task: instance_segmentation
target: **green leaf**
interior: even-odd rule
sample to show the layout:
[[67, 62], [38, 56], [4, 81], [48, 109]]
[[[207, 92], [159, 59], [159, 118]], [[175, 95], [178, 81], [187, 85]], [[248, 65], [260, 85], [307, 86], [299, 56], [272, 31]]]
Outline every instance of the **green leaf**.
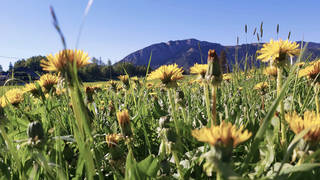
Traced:
[[148, 157], [138, 163], [138, 168], [140, 172], [147, 176], [152, 177], [156, 177], [158, 171], [160, 167], [159, 163], [157, 158], [155, 158], [151, 155], [148, 156]]
[[281, 174], [282, 175], [284, 175], [297, 172], [302, 172], [309, 171], [315, 168], [320, 167], [320, 163], [305, 163], [303, 164], [294, 166], [290, 168], [288, 168], [282, 171]]
[[141, 177], [139, 172], [138, 169], [136, 161], [133, 156], [131, 148], [130, 150], [127, 157], [126, 162], [125, 179], [126, 180], [138, 179], [142, 179], [142, 177]]
[[10, 175], [8, 168], [8, 165], [0, 161], [0, 171], [1, 177], [8, 179], [9, 179]]
[[277, 177], [280, 173], [281, 175], [282, 166], [283, 168], [284, 163], [288, 161], [289, 157], [292, 153], [294, 149], [298, 144], [299, 141], [309, 132], [310, 128], [306, 129], [302, 131], [297, 135], [294, 138], [291, 142], [288, 147], [285, 155], [283, 160], [282, 161], [281, 165], [277, 173]]

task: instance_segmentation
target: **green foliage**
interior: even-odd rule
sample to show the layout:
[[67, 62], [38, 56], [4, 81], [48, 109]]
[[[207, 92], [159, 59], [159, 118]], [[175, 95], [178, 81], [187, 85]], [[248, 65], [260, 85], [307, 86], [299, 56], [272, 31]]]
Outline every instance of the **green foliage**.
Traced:
[[[309, 90], [307, 79], [296, 77], [297, 70], [293, 68], [284, 78], [285, 82], [280, 95], [277, 99], [276, 81], [262, 74], [262, 69], [253, 69], [246, 74], [240, 71], [233, 73], [231, 80], [222, 82], [217, 91], [217, 122], [225, 120], [238, 126], [242, 125], [254, 134], [249, 140], [234, 148], [230, 157], [230, 162], [224, 162], [218, 159], [222, 152], [214, 151], [207, 144], [196, 141], [191, 135], [191, 130], [206, 126], [209, 121], [206, 103], [205, 89], [203, 85], [193, 81], [196, 76], [185, 76], [184, 80], [180, 81], [178, 89], [171, 89], [170, 100], [166, 89], [160, 86], [159, 81], [150, 81], [140, 78], [140, 84], [131, 80], [128, 88], [121, 87], [121, 81], [118, 89], [113, 89], [106, 83], [84, 83], [84, 86], [101, 86], [92, 95], [93, 102], [85, 102], [86, 96], [82, 83], [75, 80], [65, 84], [64, 88], [70, 88], [68, 92], [58, 95], [52, 92], [38, 98], [26, 93], [22, 102], [15, 106], [10, 105], [0, 109], [0, 179], [85, 179], [164, 179], [168, 178], [201, 179], [227, 178], [242, 179], [299, 179], [303, 178], [314, 179], [320, 175], [319, 160], [320, 153], [318, 143], [311, 148], [302, 138], [308, 131], [308, 129], [295, 136], [286, 123], [287, 147], [281, 144], [279, 139], [280, 119], [275, 115], [280, 98], [284, 100], [285, 108], [287, 112], [295, 111], [300, 114], [307, 110], [315, 110], [314, 92]], [[107, 143], [105, 138], [107, 134], [117, 134], [121, 133], [115, 112], [128, 108], [132, 133], [132, 137], [123, 137], [111, 146]], [[28, 126], [30, 122], [40, 122], [43, 130], [43, 138], [28, 137]], [[252, 90], [256, 83], [265, 81], [270, 83], [270, 87], [262, 94], [257, 90]], [[0, 92], [5, 93], [10, 87], [1, 87]], [[294, 155], [297, 151], [299, 155], [294, 159]]]

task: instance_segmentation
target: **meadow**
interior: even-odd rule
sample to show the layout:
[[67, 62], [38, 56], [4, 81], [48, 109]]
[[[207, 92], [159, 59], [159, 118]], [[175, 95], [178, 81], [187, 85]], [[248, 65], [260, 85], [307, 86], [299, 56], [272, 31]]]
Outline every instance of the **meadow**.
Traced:
[[[271, 66], [253, 67], [245, 70], [237, 69], [232, 73], [222, 74], [217, 60], [209, 53], [208, 64], [201, 65], [196, 64], [191, 72], [198, 75], [186, 76], [181, 74], [183, 70], [176, 65], [163, 66], [141, 78], [131, 77], [127, 75], [120, 76], [118, 81], [91, 83], [83, 83], [78, 80], [75, 70], [86, 63], [74, 58], [79, 64], [65, 62], [64, 66], [56, 66], [43, 62], [44, 68], [53, 67], [65, 75], [45, 74], [37, 82], [15, 87], [10, 86], [2, 87], [0, 134], [0, 179], [215, 179], [316, 179], [320, 174], [319, 152], [320, 126], [317, 75], [309, 74], [319, 69], [319, 61]], [[73, 58], [71, 50], [65, 56]], [[301, 60], [303, 48], [297, 60]], [[279, 79], [278, 72], [282, 72]]]
[[183, 75], [184, 70], [176, 64], [164, 65], [149, 73], [149, 66], [145, 77], [131, 77], [127, 74], [119, 75], [118, 79], [105, 82], [91, 83], [80, 82], [77, 71], [89, 63], [90, 58], [85, 51], [68, 49], [53, 10], [51, 9], [54, 25], [60, 36], [64, 49], [40, 62], [43, 70], [49, 72], [42, 75], [39, 80], [20, 86], [4, 86], [0, 88], [0, 179], [159, 179], [317, 179], [320, 175], [320, 152], [319, 148], [320, 134], [320, 122], [319, 87], [320, 59], [312, 59], [305, 52], [306, 47], [288, 40], [273, 40], [261, 46], [254, 59], [263, 62], [259, 68], [244, 62], [244, 69], [235, 64], [232, 73], [223, 73], [217, 52], [209, 49], [207, 64], [196, 64], [190, 68], [191, 75]]

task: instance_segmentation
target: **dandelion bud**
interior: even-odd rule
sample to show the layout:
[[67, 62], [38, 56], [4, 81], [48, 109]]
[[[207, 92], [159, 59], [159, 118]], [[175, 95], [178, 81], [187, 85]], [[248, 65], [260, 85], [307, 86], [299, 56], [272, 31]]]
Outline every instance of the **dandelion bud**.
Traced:
[[185, 107], [186, 103], [184, 97], [184, 92], [182, 90], [178, 90], [176, 99], [176, 103], [180, 105], [181, 107]]
[[109, 150], [111, 157], [112, 160], [117, 160], [121, 158], [123, 154], [122, 149], [117, 146], [119, 142], [123, 138], [121, 134], [109, 134], [107, 135], [106, 136], [106, 141], [109, 148]]
[[122, 137], [120, 134], [109, 134], [107, 135], [106, 136], [106, 141], [108, 145], [109, 148], [113, 147], [117, 145], [120, 139], [121, 141]]
[[117, 112], [117, 116], [118, 122], [121, 128], [122, 133], [124, 137], [129, 136], [133, 135], [132, 134], [130, 123], [130, 119], [129, 117], [128, 110], [122, 110], [124, 111]]
[[90, 87], [86, 87], [85, 91], [87, 100], [88, 103], [94, 102], [93, 101], [94, 88]]
[[109, 101], [108, 105], [108, 109], [111, 115], [112, 114], [115, 112], [115, 108], [113, 102], [111, 101]]
[[208, 60], [207, 58], [208, 64], [208, 68], [206, 73], [206, 77], [207, 81], [213, 85], [217, 85], [221, 83], [222, 79], [222, 75], [221, 68], [220, 64], [219, 59], [215, 51], [216, 50], [209, 50], [208, 53]]

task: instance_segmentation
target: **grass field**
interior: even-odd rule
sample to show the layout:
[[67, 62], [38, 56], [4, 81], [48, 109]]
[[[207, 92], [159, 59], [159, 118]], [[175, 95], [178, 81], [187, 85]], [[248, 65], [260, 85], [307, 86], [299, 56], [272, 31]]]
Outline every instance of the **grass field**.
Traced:
[[[219, 85], [211, 85], [197, 76], [186, 76], [171, 87], [159, 80], [131, 79], [127, 81], [85, 83], [80, 85], [72, 81], [60, 84], [57, 80], [53, 81], [46, 79], [46, 86], [41, 79], [33, 91], [17, 92], [12, 96], [9, 90], [16, 88], [24, 90], [24, 86], [9, 86], [0, 88], [1, 94], [7, 94], [2, 97], [0, 149], [0, 178], [5, 179], [133, 179], [255, 179], [316, 179], [320, 175], [318, 142], [320, 138], [319, 116], [306, 115], [305, 112], [318, 112], [317, 84], [313, 84], [310, 79], [298, 76], [300, 70], [309, 65], [299, 66], [287, 66], [282, 69], [282, 89], [278, 89], [279, 77], [264, 74], [265, 67], [249, 69], [245, 72], [238, 70], [222, 80]], [[299, 116], [304, 116], [305, 121], [311, 121], [312, 126], [305, 125], [298, 131], [291, 122], [295, 122]], [[199, 128], [216, 127], [211, 133]], [[226, 123], [231, 123], [234, 128], [229, 130]], [[255, 86], [263, 81], [266, 86]], [[297, 112], [297, 116], [290, 116], [293, 112]], [[55, 84], [48, 89], [50, 82]]]

